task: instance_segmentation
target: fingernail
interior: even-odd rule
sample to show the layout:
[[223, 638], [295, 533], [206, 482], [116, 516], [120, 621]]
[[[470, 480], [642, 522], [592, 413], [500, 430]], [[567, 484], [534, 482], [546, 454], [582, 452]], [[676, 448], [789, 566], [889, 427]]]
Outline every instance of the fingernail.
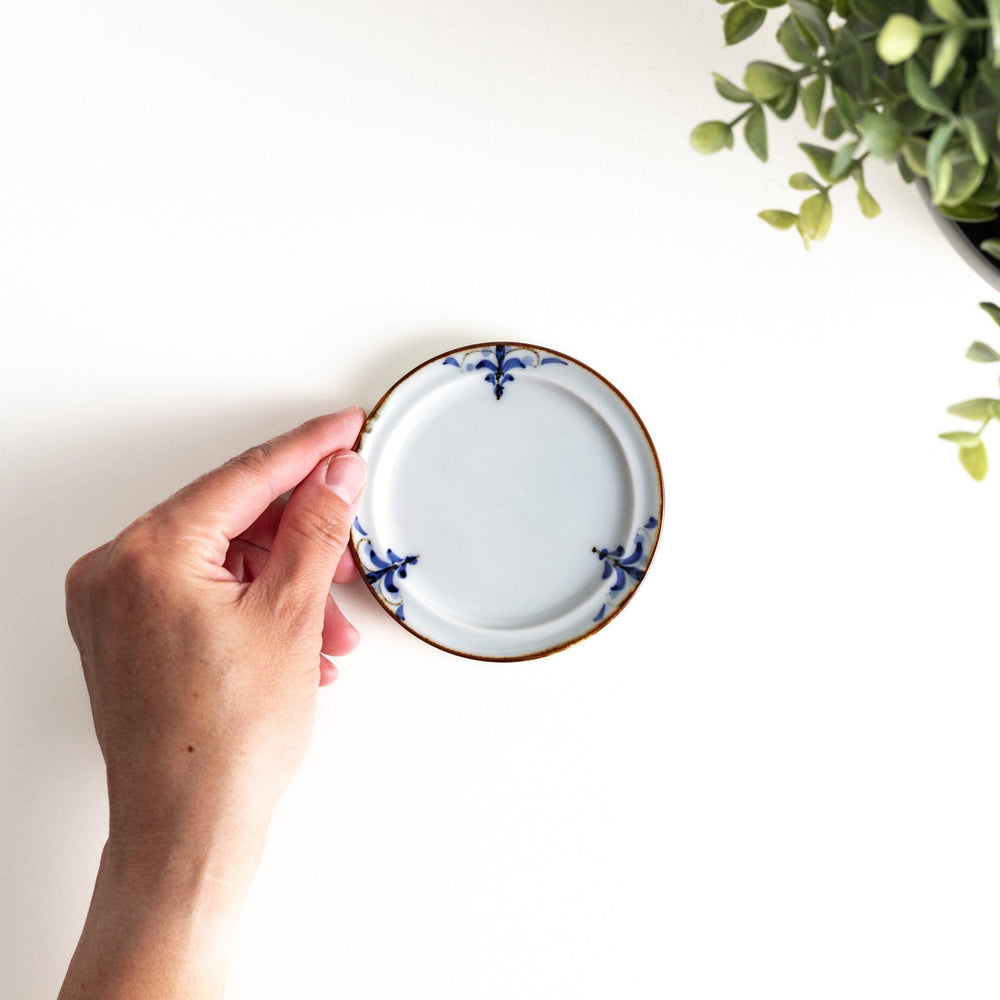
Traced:
[[331, 459], [326, 470], [326, 483], [335, 494], [350, 505], [354, 505], [360, 497], [366, 482], [366, 464], [360, 456], [351, 451], [337, 452]]

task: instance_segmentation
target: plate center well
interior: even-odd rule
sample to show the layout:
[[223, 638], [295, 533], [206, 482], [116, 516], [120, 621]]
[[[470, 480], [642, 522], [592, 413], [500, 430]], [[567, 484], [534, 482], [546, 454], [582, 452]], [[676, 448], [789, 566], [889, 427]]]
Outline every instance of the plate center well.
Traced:
[[521, 629], [573, 610], [600, 590], [602, 565], [592, 550], [625, 541], [631, 530], [633, 498], [629, 470], [615, 437], [600, 415], [582, 398], [541, 378], [523, 377], [510, 384], [499, 401], [479, 378], [464, 378], [433, 389], [405, 419], [410, 425], [384, 475], [374, 484], [380, 517], [379, 534], [389, 545], [419, 556], [419, 564], [406, 580], [406, 607], [414, 613], [421, 606], [432, 614], [487, 629]]

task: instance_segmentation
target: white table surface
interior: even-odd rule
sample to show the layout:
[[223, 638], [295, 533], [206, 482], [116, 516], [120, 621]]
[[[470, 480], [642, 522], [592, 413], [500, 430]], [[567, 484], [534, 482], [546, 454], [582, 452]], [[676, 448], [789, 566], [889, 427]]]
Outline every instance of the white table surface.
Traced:
[[466, 342], [519, 339], [564, 350], [600, 370], [634, 402], [657, 444], [666, 480], [667, 514], [657, 560], [632, 604], [598, 636], [544, 661], [492, 666], [442, 654], [393, 625], [359, 582], [339, 593], [363, 640], [322, 702], [310, 756], [281, 804], [235, 947], [229, 997], [243, 998], [851, 998], [996, 997], [1000, 840], [997, 636], [1000, 471], [976, 486], [935, 434], [953, 426], [946, 405], [995, 390], [995, 374], [962, 359], [967, 344], [996, 330], [975, 306], [991, 292], [942, 240], [917, 195], [884, 167], [869, 172], [883, 218], [861, 220], [851, 190], [836, 191], [833, 233], [810, 253], [754, 218], [758, 208], [795, 205], [783, 180], [803, 163], [788, 129], [772, 131], [773, 161], [760, 166], [745, 149], [704, 159], [687, 148], [690, 126], [727, 110], [711, 88], [710, 69], [737, 76], [752, 52], [773, 52], [768, 39], [724, 52], [716, 3], [421, 0], [250, 3], [100, 1], [4, 5], [0, 38], [0, 455], [3, 460], [0, 893], [0, 994], [16, 999], [54, 996], [81, 926], [106, 826], [102, 768], [80, 670], [62, 615], [62, 578], [71, 561], [202, 470], [310, 416], [356, 402], [367, 405], [415, 362]]

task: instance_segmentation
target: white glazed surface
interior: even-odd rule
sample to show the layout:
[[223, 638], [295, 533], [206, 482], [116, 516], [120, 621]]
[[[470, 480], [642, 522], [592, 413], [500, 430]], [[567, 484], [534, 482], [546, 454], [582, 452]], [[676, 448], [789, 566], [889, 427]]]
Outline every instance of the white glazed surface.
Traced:
[[438, 646], [463, 655], [491, 659], [520, 659], [554, 652], [602, 627], [627, 602], [650, 562], [662, 518], [662, 488], [654, 447], [630, 406], [608, 382], [566, 355], [549, 349], [510, 344], [502, 355], [497, 389], [497, 348], [475, 345], [426, 362], [399, 383], [375, 410], [358, 447], [369, 464], [369, 481], [351, 539], [372, 592], [411, 631]]

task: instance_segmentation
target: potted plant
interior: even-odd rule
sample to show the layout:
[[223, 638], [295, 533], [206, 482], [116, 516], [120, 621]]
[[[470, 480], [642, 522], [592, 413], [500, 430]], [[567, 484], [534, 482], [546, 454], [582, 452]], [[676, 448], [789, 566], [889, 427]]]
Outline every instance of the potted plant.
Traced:
[[924, 180], [928, 197], [938, 214], [974, 234], [976, 252], [1000, 261], [1000, 228], [994, 226], [1000, 204], [1000, 0], [719, 0], [725, 7], [723, 26], [726, 44], [737, 44], [757, 32], [771, 15], [780, 19], [775, 37], [790, 64], [753, 60], [746, 68], [742, 87], [714, 73], [718, 95], [740, 108], [731, 119], [702, 122], [691, 131], [692, 147], [705, 154], [732, 147], [738, 126], [749, 149], [763, 161], [768, 157], [768, 117], [786, 121], [799, 107], [809, 127], [822, 133], [824, 143], [800, 143], [812, 169], [791, 175], [789, 186], [805, 195], [797, 211], [767, 209], [759, 217], [778, 229], [797, 229], [806, 245], [827, 235], [834, 213], [829, 193], [834, 185], [853, 181], [862, 214], [873, 218], [881, 209], [865, 185], [864, 166], [869, 156], [895, 163], [904, 181]]
[[[769, 157], [769, 118], [784, 122], [800, 107], [807, 126], [823, 135], [824, 143], [799, 143], [811, 167], [789, 177], [790, 188], [803, 193], [798, 210], [764, 209], [758, 216], [777, 230], [797, 230], [806, 247], [827, 235], [834, 217], [830, 191], [836, 184], [854, 183], [861, 214], [870, 218], [880, 214], [880, 206], [866, 186], [864, 170], [869, 156], [894, 163], [905, 182], [917, 181], [951, 241], [983, 277], [1000, 287], [1000, 0], [716, 0], [724, 7], [723, 30], [727, 46], [740, 43], [761, 29], [770, 16], [779, 20], [775, 36], [789, 64], [755, 60], [747, 65], [741, 85], [713, 73], [718, 96], [738, 107], [732, 118], [701, 122], [690, 133], [693, 149], [708, 154], [732, 148], [738, 128], [747, 146], [763, 162]], [[959, 459], [972, 477], [980, 481], [987, 473], [987, 454], [981, 433], [992, 420], [1000, 420], [1000, 400], [980, 398], [953, 405], [948, 413], [979, 423], [979, 430], [946, 432], [940, 436], [958, 445]], [[1000, 362], [1000, 353], [977, 341], [966, 356], [981, 362]], [[1000, 307], [984, 302], [982, 306], [1000, 324]]]

